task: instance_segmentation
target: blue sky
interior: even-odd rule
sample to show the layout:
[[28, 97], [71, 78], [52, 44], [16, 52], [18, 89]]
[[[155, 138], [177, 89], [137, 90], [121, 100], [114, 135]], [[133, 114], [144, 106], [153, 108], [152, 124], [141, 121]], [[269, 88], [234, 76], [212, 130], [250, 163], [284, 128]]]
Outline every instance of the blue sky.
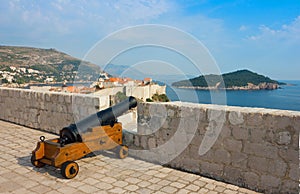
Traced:
[[126, 27], [144, 24], [159, 24], [172, 26], [188, 33], [195, 37], [205, 45], [215, 59], [221, 71], [226, 72], [246, 68], [271, 77], [275, 79], [300, 79], [300, 0], [240, 0], [232, 1], [200, 0], [196, 1], [188, 0], [175, 1], [159, 0], [124, 0], [120, 1], [70, 0], [34, 1], [18, 0], [1, 1], [0, 8], [0, 45], [21, 45], [48, 48], [54, 48], [79, 58], [84, 57], [89, 50], [100, 40], [111, 33]]

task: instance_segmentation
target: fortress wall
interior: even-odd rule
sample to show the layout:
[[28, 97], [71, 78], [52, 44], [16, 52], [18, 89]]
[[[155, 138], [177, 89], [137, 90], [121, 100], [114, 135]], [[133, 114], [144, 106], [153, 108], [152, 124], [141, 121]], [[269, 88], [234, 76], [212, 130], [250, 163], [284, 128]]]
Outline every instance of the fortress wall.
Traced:
[[[173, 102], [171, 103], [139, 103], [138, 108], [138, 133], [124, 133], [124, 141], [130, 148], [130, 154], [141, 159], [196, 173], [241, 186], [268, 193], [298, 193], [299, 181], [299, 144], [300, 112], [267, 109], [235, 107], [212, 105]], [[74, 118], [82, 118], [99, 110], [109, 106], [109, 96], [97, 97], [90, 95], [32, 91], [21, 89], [0, 88], [0, 119], [31, 127], [56, 133], [62, 128], [74, 122]]]
[[248, 108], [198, 104], [174, 102], [172, 103], [140, 103], [138, 109], [138, 133], [126, 133], [126, 142], [129, 146], [131, 155], [149, 161], [167, 165], [168, 166], [203, 175], [251, 189], [268, 193], [298, 193], [299, 185], [299, 144], [300, 112], [255, 108]]
[[160, 86], [155, 84], [151, 85], [153, 84], [149, 85], [143, 86], [124, 86], [120, 87], [108, 88], [96, 92], [95, 95], [99, 96], [106, 95], [114, 95], [119, 92], [121, 92], [125, 94], [127, 96], [134, 96], [145, 101], [146, 101], [147, 98], [151, 98], [154, 94], [158, 93], [159, 94], [166, 94], [166, 86]]
[[87, 116], [94, 113], [100, 109], [103, 109], [109, 107], [109, 96], [94, 97], [93, 95], [75, 94], [63, 93], [49, 92], [35, 91], [22, 89], [0, 88], [0, 119], [11, 122], [30, 127], [44, 130], [58, 134], [60, 130], [64, 127], [74, 123], [74, 119], [76, 120]]

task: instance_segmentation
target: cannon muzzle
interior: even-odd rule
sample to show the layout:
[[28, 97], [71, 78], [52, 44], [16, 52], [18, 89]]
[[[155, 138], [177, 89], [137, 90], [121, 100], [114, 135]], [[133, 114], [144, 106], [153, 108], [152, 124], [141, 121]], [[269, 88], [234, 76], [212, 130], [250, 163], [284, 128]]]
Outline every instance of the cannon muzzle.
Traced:
[[82, 142], [82, 139], [80, 134], [87, 132], [89, 128], [91, 128], [97, 126], [111, 125], [112, 126], [117, 122], [117, 118], [127, 111], [137, 106], [137, 102], [135, 98], [131, 96], [130, 97], [123, 101], [111, 107], [104, 110], [100, 111], [95, 114], [89, 116], [80, 121], [75, 124], [72, 124], [67, 127], [63, 128], [60, 132], [60, 144], [63, 145], [76, 142]]

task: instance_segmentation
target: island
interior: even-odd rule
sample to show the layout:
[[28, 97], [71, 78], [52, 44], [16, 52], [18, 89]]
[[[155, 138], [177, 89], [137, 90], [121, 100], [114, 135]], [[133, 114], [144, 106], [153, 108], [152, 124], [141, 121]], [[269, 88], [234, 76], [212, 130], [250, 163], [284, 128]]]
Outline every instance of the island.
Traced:
[[235, 90], [273, 90], [278, 89], [280, 85], [285, 85], [285, 83], [280, 82], [273, 80], [268, 77], [255, 73], [246, 69], [243, 70], [239, 70], [234, 72], [227, 73], [220, 75], [211, 74], [207, 75], [202, 75], [191, 79], [178, 81], [173, 83], [172, 82], [172, 86], [179, 88], [195, 89], [204, 90], [218, 89]]

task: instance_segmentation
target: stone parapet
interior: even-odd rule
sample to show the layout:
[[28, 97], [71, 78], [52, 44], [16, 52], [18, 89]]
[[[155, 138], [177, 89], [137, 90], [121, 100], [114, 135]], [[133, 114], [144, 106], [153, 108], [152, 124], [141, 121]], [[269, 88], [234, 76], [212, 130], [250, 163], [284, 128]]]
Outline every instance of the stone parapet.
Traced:
[[109, 107], [109, 96], [96, 97], [92, 95], [76, 94], [53, 92], [45, 92], [22, 89], [0, 88], [0, 119], [26, 126], [47, 131], [58, 134], [60, 130], [64, 127], [100, 110]]
[[300, 112], [257, 108], [248, 108], [224, 106], [174, 102], [172, 103], [140, 103], [138, 107], [138, 129], [137, 133], [126, 133], [125, 140], [131, 149], [131, 154], [142, 159], [210, 177], [254, 190], [269, 193], [298, 193], [299, 185], [299, 142]]
[[[141, 159], [162, 164], [174, 168], [195, 173], [240, 186], [267, 193], [299, 193], [299, 144], [300, 112], [255, 108], [249, 108], [174, 102], [170, 103], [138, 103], [138, 126], [137, 133], [124, 132], [124, 143], [130, 147], [130, 154]], [[26, 126], [47, 131], [58, 134], [60, 129], [74, 122], [109, 106], [109, 97], [78, 94], [47, 92], [42, 92], [20, 89], [0, 88], [0, 119]]]

